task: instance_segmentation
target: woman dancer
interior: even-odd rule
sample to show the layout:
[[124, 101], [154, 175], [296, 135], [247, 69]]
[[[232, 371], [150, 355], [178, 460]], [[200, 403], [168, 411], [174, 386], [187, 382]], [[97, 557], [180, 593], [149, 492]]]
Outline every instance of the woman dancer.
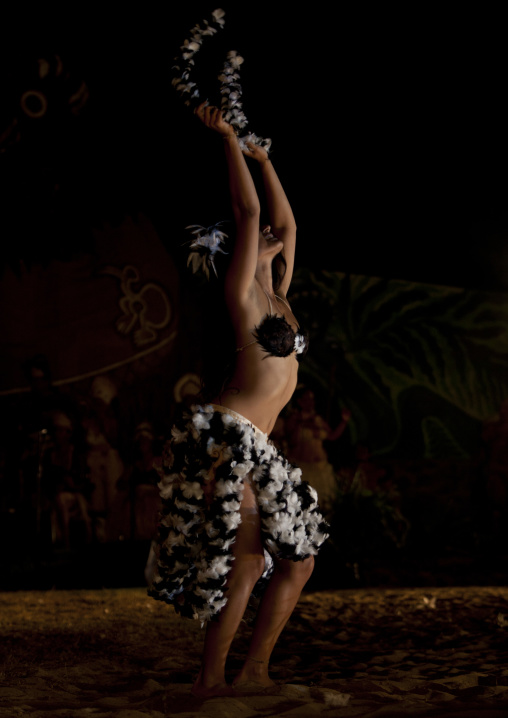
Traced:
[[[297, 383], [298, 361], [307, 344], [286, 299], [294, 264], [296, 228], [292, 210], [266, 150], [249, 142], [242, 151], [235, 133], [218, 108], [203, 103], [195, 111], [201, 122], [222, 137], [228, 166], [230, 192], [236, 228], [236, 239], [225, 281], [225, 301], [236, 342], [235, 359], [230, 376], [220, 378], [214, 395], [205, 383], [210, 403], [193, 407], [174, 428], [163, 460], [161, 490], [163, 509], [159, 533], [158, 570], [149, 593], [172, 604], [184, 615], [208, 621], [201, 669], [192, 689], [195, 696], [233, 695], [243, 690], [264, 690], [274, 685], [268, 673], [269, 656], [313, 569], [313, 557], [326, 537], [326, 525], [318, 509], [316, 492], [302, 479], [300, 470], [292, 466], [267, 438], [281, 410], [289, 402]], [[230, 687], [226, 682], [224, 664], [251, 594], [263, 589], [246, 661]], [[260, 164], [271, 224], [260, 227], [260, 202], [244, 154]], [[282, 277], [276, 272], [283, 251], [286, 269]]]

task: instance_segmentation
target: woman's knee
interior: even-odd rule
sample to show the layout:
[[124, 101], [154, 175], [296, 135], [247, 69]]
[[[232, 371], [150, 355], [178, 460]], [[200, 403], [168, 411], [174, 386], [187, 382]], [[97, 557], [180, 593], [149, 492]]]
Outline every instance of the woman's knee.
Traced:
[[265, 560], [264, 553], [242, 553], [242, 554], [235, 556], [231, 573], [232, 577], [236, 577], [253, 585], [260, 579], [265, 570]]
[[310, 556], [301, 561], [283, 560], [276, 562], [276, 570], [296, 582], [301, 582], [305, 583], [310, 577], [314, 568], [314, 556]]

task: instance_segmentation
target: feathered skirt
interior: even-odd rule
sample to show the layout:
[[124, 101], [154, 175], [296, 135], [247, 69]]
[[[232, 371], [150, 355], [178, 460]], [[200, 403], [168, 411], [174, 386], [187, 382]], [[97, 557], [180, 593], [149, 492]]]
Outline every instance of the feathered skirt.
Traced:
[[242, 416], [224, 407], [209, 404], [192, 406], [173, 427], [171, 439], [166, 442], [159, 471], [161, 478], [159, 485], [162, 504], [157, 540], [157, 562], [149, 593], [154, 598], [173, 604], [179, 614], [205, 622], [216, 617], [226, 603], [225, 584], [233, 562], [232, 547], [241, 521], [240, 511], [245, 477], [250, 477], [258, 503], [261, 527], [261, 537], [265, 555], [265, 570], [254, 591], [256, 596], [262, 592], [273, 570], [273, 558], [300, 561], [316, 553], [327, 537], [327, 525], [318, 507], [316, 490], [301, 479], [301, 470], [291, 465], [265, 434]]

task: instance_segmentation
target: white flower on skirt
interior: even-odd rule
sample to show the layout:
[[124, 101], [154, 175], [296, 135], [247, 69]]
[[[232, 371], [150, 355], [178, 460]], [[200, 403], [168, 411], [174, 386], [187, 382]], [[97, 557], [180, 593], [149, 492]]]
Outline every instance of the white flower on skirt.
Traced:
[[272, 497], [259, 497], [258, 502], [265, 512], [269, 514], [273, 514], [279, 511], [284, 509], [284, 504], [278, 502]]
[[309, 546], [305, 540], [298, 540], [298, 541], [294, 543], [294, 550], [296, 555], [300, 555], [308, 553], [313, 553], [313, 550], [311, 546]]
[[225, 426], [228, 427], [236, 426], [237, 422], [236, 418], [229, 414], [225, 413], [224, 413], [220, 416], [222, 416], [222, 421]]
[[163, 480], [158, 484], [160, 497], [163, 499], [171, 499], [173, 495], [174, 485], [174, 480], [165, 481], [167, 480]]
[[297, 484], [301, 482], [302, 474], [302, 470], [298, 467], [292, 467], [289, 471], [288, 475], [290, 480], [294, 483]]
[[275, 498], [278, 493], [282, 491], [283, 487], [283, 482], [278, 478], [274, 478], [264, 487], [258, 491], [258, 494], [262, 492], [265, 496]]
[[240, 507], [240, 503], [236, 500], [230, 500], [232, 501], [223, 502], [222, 505], [223, 510], [227, 512], [234, 512], [239, 511]]
[[182, 482], [181, 489], [184, 497], [188, 499], [192, 498], [201, 499], [203, 495], [203, 491], [199, 482], [196, 481], [192, 482]]
[[188, 511], [195, 512], [196, 508], [197, 507], [193, 504], [188, 503], [187, 501], [183, 501], [177, 498], [176, 497], [173, 501], [173, 506], [178, 509], [180, 510], [184, 510]]
[[[319, 545], [325, 541], [328, 538], [329, 534], [325, 534], [319, 531], [316, 531], [314, 535], [314, 541]], [[313, 551], [313, 553], [317, 553], [317, 549]]]
[[294, 532], [294, 525], [292, 517], [285, 512], [277, 512], [274, 514], [274, 518], [276, 521], [276, 527], [274, 535], [289, 535], [289, 541], [287, 537], [283, 540], [286, 542], [291, 542], [291, 537]]
[[216, 443], [213, 437], [209, 437], [206, 448], [207, 454], [213, 458], [217, 458], [220, 456], [223, 446]]
[[199, 583], [204, 583], [210, 579], [216, 579], [220, 578], [220, 574], [211, 567], [203, 571], [198, 571], [197, 575], [197, 579]]
[[286, 527], [285, 529], [280, 532], [279, 539], [281, 542], [293, 545], [295, 545], [293, 533], [291, 529]]
[[[199, 584], [206, 583], [207, 580], [212, 579], [216, 580], [224, 576], [229, 572], [230, 568], [228, 563], [227, 556], [220, 556], [213, 559], [209, 565], [204, 559], [198, 565], [198, 572], [197, 579]], [[216, 595], [220, 595], [220, 591], [219, 593]]]
[[210, 589], [203, 588], [204, 587], [197, 585], [194, 591], [194, 593], [205, 599], [210, 604], [213, 597], [214, 591]]
[[257, 493], [258, 503], [263, 506], [263, 508], [271, 513], [273, 513], [283, 507], [277, 499], [277, 492], [269, 485], [262, 489], [258, 489]]
[[179, 561], [175, 561], [175, 563], [172, 568], [171, 573], [175, 572], [175, 573], [180, 571], [182, 570], [186, 570], [186, 576], [188, 573], [188, 565], [183, 563]]
[[233, 466], [232, 474], [242, 478], [249, 474], [255, 464], [251, 461], [246, 461], [243, 463], [237, 464], [233, 467], [234, 462], [231, 463], [232, 468]]
[[272, 539], [267, 537], [265, 540], [266, 547], [276, 555], [278, 551], [278, 547], [276, 542]]
[[193, 618], [197, 620], [198, 618], [201, 622], [201, 627], [203, 627], [204, 623], [210, 620], [215, 613], [215, 608], [210, 606], [205, 606], [197, 610], [193, 614]]
[[222, 598], [221, 600], [213, 602], [217, 610], [219, 611], [226, 605], [227, 601], [227, 599], [226, 598]]
[[317, 492], [314, 487], [312, 487], [309, 483], [309, 493], [312, 498], [314, 503], [312, 505], [317, 504], [318, 500], [318, 496]]
[[306, 532], [305, 527], [304, 525], [300, 525], [295, 529], [294, 534], [295, 540], [298, 542], [302, 542], [306, 540], [307, 536]]
[[269, 552], [268, 552], [265, 547], [264, 552], [265, 564], [265, 568], [263, 574], [264, 575], [265, 575], [272, 571], [274, 564], [273, 559]]
[[196, 520], [192, 520], [186, 524], [185, 520], [180, 516], [176, 514], [169, 514], [168, 517], [170, 519], [172, 527], [177, 531], [182, 533], [187, 536], [189, 535], [191, 530], [196, 523]]
[[241, 518], [240, 513], [232, 513], [230, 514], [226, 514], [221, 517], [222, 520], [226, 526], [227, 530], [229, 531], [237, 529], [241, 522]]
[[215, 496], [222, 498], [228, 495], [236, 493], [236, 482], [234, 482], [230, 479], [220, 479], [216, 481], [215, 490]]
[[[279, 512], [277, 512], [269, 517], [263, 518], [263, 524], [270, 535], [274, 536], [278, 536], [279, 533], [277, 517]], [[267, 538], [266, 542], [269, 547], [276, 550], [277, 548], [275, 542]]]
[[258, 448], [259, 450], [263, 450], [264, 454], [263, 455], [263, 459], [267, 462], [269, 462], [276, 458], [278, 453], [274, 445], [268, 442]]
[[254, 432], [252, 437], [254, 450], [259, 454], [262, 450], [266, 451], [272, 447], [268, 444], [268, 440], [266, 435], [259, 432]]
[[175, 444], [181, 443], [187, 441], [188, 437], [188, 432], [186, 431], [181, 431], [175, 426], [174, 425], [171, 431], [172, 438]]
[[263, 464], [259, 464], [254, 467], [252, 473], [252, 478], [254, 482], [258, 482], [263, 477], [266, 470], [266, 468]]
[[224, 540], [222, 547], [225, 551], [228, 551], [235, 541], [235, 539], [234, 538], [230, 538]]
[[192, 420], [194, 426], [198, 431], [202, 431], [203, 429], [208, 430], [211, 428], [206, 416], [202, 412], [198, 412], [193, 415]]
[[287, 479], [287, 471], [283, 465], [280, 461], [275, 460], [270, 463], [269, 475], [272, 480], [277, 480], [281, 482]]
[[221, 576], [225, 575], [229, 572], [230, 568], [227, 556], [218, 556], [213, 559], [212, 564], [213, 567], [217, 572]]
[[180, 545], [184, 545], [186, 542], [185, 536], [181, 533], [177, 534], [173, 532], [170, 532], [164, 541], [162, 545], [168, 548]]
[[[220, 532], [219, 531], [218, 529], [214, 527], [212, 522], [207, 522], [205, 526], [205, 530], [208, 537], [214, 539], [218, 536]], [[217, 543], [219, 542], [212, 541], [209, 543]], [[220, 538], [219, 541], [220, 543]]]
[[300, 501], [298, 495], [293, 490], [287, 499], [287, 509], [290, 514], [295, 514], [300, 508]]

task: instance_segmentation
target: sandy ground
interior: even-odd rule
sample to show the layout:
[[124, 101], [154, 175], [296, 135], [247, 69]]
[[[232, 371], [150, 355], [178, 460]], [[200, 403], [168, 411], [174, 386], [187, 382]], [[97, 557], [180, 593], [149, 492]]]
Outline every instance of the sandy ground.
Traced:
[[[148, 598], [144, 588], [0, 593], [0, 649], [2, 656], [0, 679], [0, 718], [131, 718], [196, 717], [245, 718], [333, 716], [368, 718], [407, 716], [454, 716], [464, 718], [508, 716], [508, 588], [502, 587], [365, 589], [305, 592], [275, 651], [272, 664], [272, 676], [279, 685], [279, 693], [197, 701], [188, 691], [198, 669], [203, 633], [198, 623], [177, 618], [172, 608]], [[246, 649], [250, 628], [243, 624], [234, 644], [228, 671], [233, 676]]]

